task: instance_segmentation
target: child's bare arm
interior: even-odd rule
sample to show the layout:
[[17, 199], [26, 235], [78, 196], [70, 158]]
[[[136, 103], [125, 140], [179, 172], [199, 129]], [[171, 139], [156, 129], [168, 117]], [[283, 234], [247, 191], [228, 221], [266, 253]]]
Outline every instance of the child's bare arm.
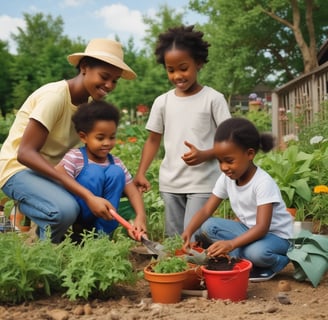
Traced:
[[[124, 191], [131, 204], [131, 205], [135, 211], [136, 215], [136, 217], [133, 224], [135, 228], [134, 231], [135, 231], [139, 233], [141, 232], [145, 233], [147, 232], [146, 221], [146, 216], [143, 199], [142, 198], [142, 193], [139, 192], [136, 186], [133, 182], [131, 182], [125, 186]], [[132, 234], [128, 234], [134, 238], [135, 238], [133, 232]]]

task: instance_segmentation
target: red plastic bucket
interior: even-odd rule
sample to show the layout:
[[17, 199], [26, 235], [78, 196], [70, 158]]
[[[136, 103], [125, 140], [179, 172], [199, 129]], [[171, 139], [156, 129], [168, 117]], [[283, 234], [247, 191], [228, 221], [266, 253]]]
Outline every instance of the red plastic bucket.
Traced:
[[221, 299], [225, 300], [228, 299], [232, 301], [236, 302], [247, 299], [247, 293], [249, 274], [252, 267], [252, 263], [246, 259], [242, 259], [234, 265], [233, 270], [225, 271], [207, 270], [205, 266], [201, 266], [202, 273], [204, 278], [208, 293], [208, 299]]

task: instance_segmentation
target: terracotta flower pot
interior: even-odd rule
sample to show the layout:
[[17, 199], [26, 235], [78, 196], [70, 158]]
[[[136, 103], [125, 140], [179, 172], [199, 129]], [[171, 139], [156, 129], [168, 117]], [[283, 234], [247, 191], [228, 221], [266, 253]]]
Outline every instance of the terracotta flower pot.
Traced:
[[149, 282], [152, 299], [154, 303], [161, 303], [165, 304], [176, 303], [181, 300], [181, 296], [183, 285], [183, 283], [187, 276], [188, 270], [182, 272], [172, 273], [156, 273], [152, 271], [152, 265], [149, 265], [144, 268], [144, 278]]
[[[183, 283], [183, 289], [186, 290], [199, 290], [202, 279], [202, 271], [200, 267], [201, 266], [194, 263], [188, 263], [189, 267], [189, 269], [187, 273], [187, 276]], [[174, 252], [176, 256], [189, 255], [187, 254], [189, 253], [182, 249], [178, 249]], [[192, 246], [192, 249], [195, 250], [200, 253], [204, 251], [204, 249], [200, 247], [196, 246]]]
[[200, 265], [189, 263], [190, 270], [187, 270], [187, 276], [185, 280], [183, 282], [183, 289], [188, 290], [199, 290], [201, 285], [202, 277], [203, 279], [202, 272]]
[[287, 210], [293, 217], [294, 219], [296, 217], [297, 209], [293, 207], [294, 208], [286, 208]]
[[31, 223], [30, 219], [20, 212], [18, 208], [14, 207], [11, 212], [10, 215], [10, 221], [13, 228], [15, 228], [16, 231], [24, 232], [28, 232], [31, 228]]

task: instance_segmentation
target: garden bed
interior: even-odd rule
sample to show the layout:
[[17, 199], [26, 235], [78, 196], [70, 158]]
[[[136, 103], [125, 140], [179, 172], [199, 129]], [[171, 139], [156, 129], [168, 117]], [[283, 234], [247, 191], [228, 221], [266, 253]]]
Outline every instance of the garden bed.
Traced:
[[[150, 297], [148, 282], [143, 279], [139, 280], [135, 285], [120, 285], [116, 287], [111, 298], [104, 300], [99, 299], [79, 300], [73, 302], [56, 294], [49, 297], [39, 297], [34, 301], [12, 306], [4, 305], [0, 306], [1, 319], [6, 320], [47, 319], [62, 320], [66, 319], [73, 320], [77, 319], [102, 320], [132, 320], [161, 319], [174, 320], [191, 318], [197, 320], [220, 318], [233, 319], [253, 319], [257, 317], [264, 319], [324, 319], [328, 316], [326, 302], [328, 298], [328, 277], [327, 273], [317, 288], [313, 288], [309, 282], [298, 282], [293, 279], [293, 267], [290, 262], [283, 271], [270, 281], [259, 283], [249, 283], [248, 292], [248, 299], [242, 302], [234, 303], [228, 301], [216, 300], [211, 301], [202, 297], [183, 296], [181, 303], [169, 305], [153, 304]], [[140, 254], [137, 249], [132, 251], [131, 258], [135, 269], [140, 271], [150, 262], [150, 256]], [[290, 291], [282, 292], [279, 288], [286, 283], [290, 285]]]

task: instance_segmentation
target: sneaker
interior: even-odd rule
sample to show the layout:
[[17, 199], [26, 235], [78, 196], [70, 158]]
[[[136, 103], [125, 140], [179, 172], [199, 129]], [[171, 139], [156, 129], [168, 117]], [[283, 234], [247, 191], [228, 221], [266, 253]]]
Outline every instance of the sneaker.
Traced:
[[276, 274], [275, 272], [270, 269], [258, 268], [257, 269], [256, 267], [251, 270], [249, 278], [249, 281], [254, 282], [258, 282], [267, 281], [273, 278]]

